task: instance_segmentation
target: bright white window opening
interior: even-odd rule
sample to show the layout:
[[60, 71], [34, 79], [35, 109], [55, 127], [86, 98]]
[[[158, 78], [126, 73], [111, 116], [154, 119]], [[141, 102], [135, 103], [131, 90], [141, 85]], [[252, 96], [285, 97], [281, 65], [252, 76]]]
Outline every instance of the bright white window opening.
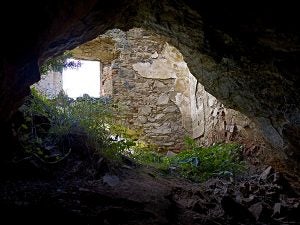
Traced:
[[[80, 68], [74, 69], [68, 68], [64, 69], [62, 74], [63, 76], [63, 88], [66, 94], [70, 97], [76, 98], [84, 95], [82, 94], [87, 94], [92, 97], [100, 97], [100, 61], [94, 61], [80, 60], [81, 64]], [[73, 60], [75, 59], [70, 59]]]

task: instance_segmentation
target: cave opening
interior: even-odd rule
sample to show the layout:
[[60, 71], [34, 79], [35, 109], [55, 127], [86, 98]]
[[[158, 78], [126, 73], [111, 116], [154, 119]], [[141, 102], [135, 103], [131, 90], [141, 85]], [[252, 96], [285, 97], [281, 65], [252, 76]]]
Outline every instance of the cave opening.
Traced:
[[[191, 149], [205, 151], [193, 142], [194, 137], [200, 142], [209, 140], [213, 143], [221, 138], [225, 138], [225, 142], [235, 138], [242, 141], [245, 134], [255, 139], [245, 143], [242, 153], [253, 160], [254, 167], [249, 167], [249, 174], [236, 178], [226, 169], [216, 175], [206, 183], [192, 183], [180, 177], [167, 178], [170, 174], [177, 175], [181, 165], [188, 169], [187, 178], [205, 164], [205, 159], [220, 150], [218, 146], [206, 155], [191, 155], [186, 158], [175, 158], [180, 154], [173, 149], [164, 157], [151, 153], [142, 156], [153, 164], [157, 163], [162, 167], [143, 166], [126, 155], [119, 157], [107, 151], [114, 160], [109, 160], [90, 145], [91, 141], [78, 125], [82, 118], [92, 118], [93, 111], [84, 112], [99, 103], [93, 98], [82, 98], [78, 108], [72, 108], [77, 114], [77, 124], [68, 125], [69, 109], [63, 107], [73, 102], [61, 97], [53, 118], [45, 119], [45, 115], [32, 116], [33, 111], [29, 111], [26, 121], [18, 120], [9, 125], [7, 130], [12, 132], [12, 143], [16, 145], [19, 131], [25, 131], [31, 134], [20, 138], [30, 140], [31, 147], [19, 146], [15, 149], [25, 148], [25, 153], [9, 163], [0, 163], [6, 169], [0, 170], [10, 178], [1, 180], [1, 209], [10, 221], [18, 218], [35, 223], [36, 213], [48, 219], [49, 224], [56, 222], [59, 216], [75, 224], [251, 224], [256, 223], [263, 224], [298, 223], [299, 197], [290, 186], [299, 187], [298, 146], [299, 111], [298, 76], [299, 39], [294, 37], [298, 30], [293, 16], [285, 17], [277, 27], [269, 16], [279, 15], [272, 5], [253, 14], [253, 8], [234, 11], [232, 7], [219, 7], [217, 16], [209, 6], [199, 7], [190, 1], [131, 1], [117, 2], [121, 11], [117, 12], [113, 1], [106, 5], [104, 1], [88, 1], [83, 5], [76, 1], [70, 8], [67, 0], [64, 5], [51, 0], [39, 5], [42, 10], [32, 14], [43, 26], [35, 24], [34, 20], [28, 20], [25, 15], [26, 10], [11, 11], [25, 16], [18, 22], [21, 28], [33, 24], [26, 33], [31, 41], [21, 42], [6, 37], [7, 46], [16, 46], [8, 50], [4, 47], [1, 64], [1, 121], [5, 121], [21, 103], [21, 99], [28, 94], [28, 86], [39, 79], [38, 64], [48, 57], [73, 47], [84, 40], [88, 40], [110, 27], [117, 26], [127, 29], [136, 26], [141, 26], [165, 36], [169, 45], [161, 44], [161, 52], [139, 46], [149, 54], [133, 63], [134, 67], [122, 66], [125, 55], [117, 50], [123, 47], [131, 55], [129, 42], [122, 42], [99, 61], [103, 62], [103, 71], [119, 78], [137, 77], [137, 83], [126, 80], [101, 80], [100, 84], [108, 87], [118, 81], [122, 90], [107, 89], [101, 94], [107, 94], [106, 105], [114, 94], [120, 98], [125, 93], [134, 93], [136, 98], [126, 101], [120, 101], [113, 105], [120, 115], [124, 112], [130, 112], [125, 120], [133, 126], [136, 122], [154, 126], [156, 136], [164, 135], [161, 142], [173, 146], [171, 129], [177, 129], [183, 118], [178, 106], [163, 108], [174, 100], [182, 100], [175, 91], [149, 95], [157, 104], [153, 107], [150, 100], [142, 108], [136, 104], [138, 95], [133, 91], [138, 87], [148, 93], [149, 88], [162, 90], [174, 81], [174, 77], [163, 79], [158, 78], [149, 85], [144, 80], [150, 78], [136, 76], [148, 71], [151, 76], [156, 74], [150, 69], [165, 57], [161, 53], [175, 46], [182, 53], [192, 72], [206, 89], [220, 100], [220, 105], [209, 97], [196, 96], [202, 89], [197, 87], [193, 94], [197, 111], [194, 115], [196, 119], [189, 123], [190, 117], [186, 118], [186, 124], [196, 135], [187, 141]], [[58, 122], [56, 129], [52, 129], [50, 134], [63, 134], [60, 138], [43, 136], [54, 120]], [[131, 142], [123, 141], [109, 145], [117, 150], [133, 147]], [[255, 156], [262, 151], [268, 165], [261, 170]], [[226, 107], [231, 107], [246, 114], [254, 123], [237, 113], [231, 116]], [[169, 122], [167, 113], [178, 112], [179, 117], [175, 124]], [[180, 78], [173, 89], [185, 87], [185, 80]], [[100, 128], [85, 120], [87, 127], [94, 131]], [[108, 38], [101, 40], [110, 47], [114, 41]], [[213, 132], [207, 137], [207, 127], [218, 128]], [[154, 121], [166, 118], [162, 127]], [[158, 105], [165, 111], [154, 115]], [[257, 146], [258, 138], [269, 143]], [[252, 132], [256, 125], [261, 133]], [[210, 161], [209, 166], [223, 161]], [[134, 136], [131, 130], [125, 130], [127, 134]], [[242, 123], [235, 121], [240, 117]], [[192, 129], [194, 123], [198, 129]], [[259, 171], [252, 174], [252, 169]], [[102, 148], [108, 143], [103, 142]], [[140, 35], [139, 31], [133, 35]]]
[[66, 67], [62, 73], [62, 81], [51, 78], [52, 82], [47, 81], [48, 86], [39, 88], [42, 93], [53, 89], [49, 96], [57, 95], [62, 89], [68, 97], [75, 98], [87, 94], [91, 97], [98, 97], [109, 99], [121, 108], [123, 116], [118, 117], [121, 123], [129, 129], [140, 132], [139, 139], [144, 141], [148, 144], [157, 146], [159, 151], [172, 151], [177, 153], [184, 149], [187, 138], [194, 139], [199, 145], [208, 146], [218, 143], [225, 143], [236, 142], [243, 144], [250, 141], [252, 145], [259, 144], [257, 131], [254, 123], [244, 115], [232, 109], [226, 107], [212, 95], [207, 92], [204, 87], [191, 73], [180, 51], [170, 44], [161, 36], [140, 28], [134, 28], [125, 32], [118, 29], [112, 29], [90, 41], [75, 48], [70, 52], [77, 59], [95, 60], [93, 61], [77, 61], [82, 65], [76, 69]]
[[[120, 155], [143, 164], [166, 169], [179, 167], [172, 172], [198, 182], [207, 179], [211, 176], [233, 176], [243, 168], [241, 161], [236, 159], [237, 155], [244, 158], [247, 153], [248, 163], [258, 163], [261, 148], [264, 144], [254, 123], [242, 113], [226, 107], [218, 100], [206, 91], [204, 87], [191, 73], [180, 51], [169, 43], [161, 36], [141, 28], [134, 28], [127, 31], [112, 29], [90, 41], [79, 46], [70, 51], [75, 59], [85, 59], [94, 61], [78, 61], [81, 67], [75, 68], [65, 68], [62, 74], [63, 78], [63, 85], [58, 87], [65, 92], [65, 101], [61, 106], [61, 99], [58, 103], [68, 115], [68, 120], [66, 124], [58, 124], [60, 129], [66, 129], [62, 142], [66, 145], [65, 134], [68, 142], [74, 121], [79, 121], [79, 125], [86, 126], [87, 134], [87, 140], [94, 136], [94, 141], [91, 146], [99, 151], [105, 144], [109, 146], [104, 154]], [[54, 152], [58, 158], [64, 159], [71, 152], [64, 149], [62, 155], [57, 155], [57, 148], [61, 147], [61, 143], [57, 143]], [[94, 84], [96, 96], [86, 91], [81, 91], [77, 88], [86, 83], [90, 92]], [[74, 72], [83, 71], [82, 80], [78, 81]], [[111, 109], [112, 118], [109, 122], [105, 111]], [[77, 102], [66, 100], [70, 97], [73, 98], [81, 96]], [[109, 140], [105, 140], [107, 133], [103, 127], [109, 128]], [[89, 81], [88, 76], [94, 71], [94, 80]], [[48, 159], [53, 157], [51, 151], [45, 155]], [[84, 67], [90, 63], [94, 63], [93, 67]], [[70, 88], [75, 88], [73, 93]]]

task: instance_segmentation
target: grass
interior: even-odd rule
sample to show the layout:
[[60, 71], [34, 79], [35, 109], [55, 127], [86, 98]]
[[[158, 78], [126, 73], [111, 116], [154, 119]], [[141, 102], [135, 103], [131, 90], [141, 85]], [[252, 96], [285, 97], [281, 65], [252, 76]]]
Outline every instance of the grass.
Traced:
[[228, 144], [218, 144], [208, 147], [203, 147], [197, 146], [195, 142], [188, 138], [186, 140], [186, 150], [184, 150], [172, 157], [167, 156], [152, 150], [140, 149], [136, 150], [132, 155], [132, 158], [142, 164], [152, 166], [163, 171], [179, 175], [193, 181], [200, 182], [215, 176], [222, 177], [233, 176], [244, 170], [244, 163], [241, 161], [239, 156], [242, 148], [239, 144], [234, 143]]
[[177, 155], [171, 159], [171, 166], [175, 168], [176, 171], [184, 177], [194, 181], [202, 181], [206, 180], [211, 177], [216, 176], [231, 176], [235, 175], [240, 172], [243, 171], [244, 167], [243, 162], [239, 158], [241, 147], [240, 145], [234, 143], [230, 144], [217, 144], [213, 146], [207, 147], [197, 147], [193, 149], [189, 149], [181, 152]]

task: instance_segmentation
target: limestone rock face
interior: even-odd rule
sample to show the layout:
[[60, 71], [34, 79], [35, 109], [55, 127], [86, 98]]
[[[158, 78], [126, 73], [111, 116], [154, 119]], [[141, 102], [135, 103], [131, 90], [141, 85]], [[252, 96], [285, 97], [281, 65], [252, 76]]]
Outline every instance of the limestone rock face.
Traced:
[[[1, 14], [1, 26], [4, 33], [2, 41], [3, 45], [0, 62], [0, 120], [6, 123], [10, 116], [21, 104], [24, 97], [28, 94], [29, 86], [40, 79], [39, 66], [46, 58], [62, 53], [64, 50], [71, 49], [102, 34], [109, 29], [118, 28], [125, 30], [135, 27], [141, 27], [155, 32], [166, 37], [167, 41], [181, 52], [192, 74], [197, 78], [207, 91], [228, 107], [236, 109], [255, 121], [260, 128], [265, 139], [273, 146], [274, 152], [282, 153], [281, 159], [288, 165], [293, 168], [293, 173], [299, 174], [299, 164], [300, 154], [299, 147], [300, 93], [299, 89], [300, 77], [299, 61], [300, 55], [299, 49], [300, 44], [299, 35], [300, 20], [297, 6], [292, 3], [273, 2], [267, 5], [241, 2], [240, 3], [182, 0], [177, 1], [167, 0], [140, 1], [136, 0], [46, 0], [41, 2], [25, 1], [21, 2], [9, 1], [2, 8], [8, 14]], [[26, 41], [20, 41], [20, 34], [26, 36]], [[7, 134], [6, 130], [0, 133]]]

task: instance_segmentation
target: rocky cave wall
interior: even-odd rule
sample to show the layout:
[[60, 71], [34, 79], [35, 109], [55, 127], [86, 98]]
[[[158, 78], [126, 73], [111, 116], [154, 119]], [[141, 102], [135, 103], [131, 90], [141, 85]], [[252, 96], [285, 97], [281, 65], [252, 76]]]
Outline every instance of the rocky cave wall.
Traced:
[[[23, 99], [29, 92], [29, 86], [40, 79], [39, 66], [46, 58], [62, 53], [94, 38], [112, 28], [118, 28], [125, 30], [135, 27], [141, 27], [166, 37], [167, 41], [181, 52], [191, 72], [200, 82], [208, 92], [212, 94], [225, 105], [241, 112], [256, 122], [263, 136], [272, 146], [271, 158], [277, 155], [281, 163], [290, 176], [299, 177], [300, 145], [299, 141], [300, 125], [300, 93], [299, 89], [300, 77], [299, 61], [300, 55], [300, 21], [297, 3], [273, 2], [269, 4], [257, 4], [253, 1], [236, 3], [232, 2], [199, 1], [183, 0], [176, 1], [166, 0], [141, 1], [137, 0], [50, 0], [41, 2], [27, 1], [15, 3], [15, 1], [6, 2], [3, 10], [10, 13], [1, 14], [1, 26], [6, 35], [3, 36], [3, 46], [0, 62], [0, 106], [1, 136], [6, 137], [9, 129], [8, 120], [13, 113], [22, 103]], [[19, 41], [20, 34], [24, 34], [27, 41]]]

